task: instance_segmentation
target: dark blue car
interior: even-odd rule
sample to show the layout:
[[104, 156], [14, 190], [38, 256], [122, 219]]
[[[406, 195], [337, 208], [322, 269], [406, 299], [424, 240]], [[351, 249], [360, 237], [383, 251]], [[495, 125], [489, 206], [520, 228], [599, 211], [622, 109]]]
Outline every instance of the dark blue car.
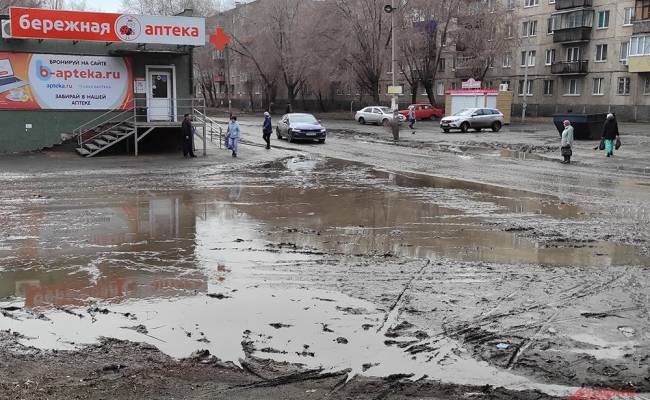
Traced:
[[327, 134], [326, 130], [316, 118], [312, 114], [298, 113], [290, 113], [283, 115], [277, 125], [276, 130], [277, 138], [280, 139], [286, 138], [289, 142], [293, 142], [296, 140], [316, 140], [321, 143], [325, 142]]

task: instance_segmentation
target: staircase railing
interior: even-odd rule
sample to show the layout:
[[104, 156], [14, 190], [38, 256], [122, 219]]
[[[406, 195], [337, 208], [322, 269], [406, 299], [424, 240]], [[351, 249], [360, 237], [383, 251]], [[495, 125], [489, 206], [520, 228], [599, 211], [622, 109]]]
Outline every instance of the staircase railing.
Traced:
[[206, 129], [206, 133], [209, 133], [210, 137], [210, 141], [213, 142], [214, 138], [213, 138], [215, 127], [218, 128], [219, 146], [221, 149], [223, 145], [223, 124], [215, 120], [208, 116], [203, 112], [197, 109], [196, 108], [193, 112], [197, 120], [201, 125], [205, 125]]
[[[85, 142], [83, 139], [83, 135], [90, 131], [94, 130], [101, 126], [115, 121], [121, 118], [124, 119], [124, 116], [132, 114], [134, 110], [134, 108], [123, 109], [119, 108], [115, 108], [107, 111], [104, 113], [90, 120], [79, 126], [73, 130], [73, 136], [78, 138], [78, 143], [80, 146]], [[113, 114], [113, 116], [107, 119], [105, 118]], [[120, 121], [121, 123], [125, 121]]]
[[[195, 116], [196, 126], [203, 126], [203, 135], [196, 134], [202, 138], [204, 143], [203, 147], [204, 155], [206, 151], [206, 144], [208, 133], [212, 142], [214, 133], [218, 130], [220, 147], [222, 146], [223, 129], [220, 123], [207, 116], [205, 98], [170, 99], [168, 105], [150, 105], [147, 98], [133, 98], [133, 107], [125, 110], [119, 109], [109, 110], [103, 114], [98, 116], [74, 129], [73, 133], [77, 138], [80, 148], [108, 133], [128, 123], [126, 131], [130, 131], [128, 135], [135, 134], [135, 154], [137, 155], [138, 142], [146, 136], [154, 129], [160, 127], [169, 127], [178, 126], [182, 120], [185, 113], [191, 113]], [[149, 128], [144, 132], [139, 135], [138, 128]]]

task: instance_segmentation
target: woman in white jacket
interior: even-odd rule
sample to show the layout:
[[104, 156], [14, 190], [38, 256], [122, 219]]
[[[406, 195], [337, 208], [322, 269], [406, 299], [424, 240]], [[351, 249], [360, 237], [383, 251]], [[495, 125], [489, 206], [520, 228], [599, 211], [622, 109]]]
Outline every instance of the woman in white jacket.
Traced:
[[572, 155], [572, 146], [574, 135], [574, 130], [569, 120], [563, 121], [564, 129], [562, 133], [561, 148], [561, 153], [564, 158], [562, 162], [564, 164], [570, 164], [570, 159]]

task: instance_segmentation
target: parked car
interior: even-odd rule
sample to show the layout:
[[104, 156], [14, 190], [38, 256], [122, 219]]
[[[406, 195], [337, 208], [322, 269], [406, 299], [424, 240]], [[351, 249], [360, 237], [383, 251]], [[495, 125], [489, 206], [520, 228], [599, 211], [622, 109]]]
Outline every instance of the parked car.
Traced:
[[[370, 123], [383, 124], [389, 123], [393, 118], [393, 111], [389, 107], [377, 106], [370, 106], [356, 112], [355, 116], [355, 120], [362, 124]], [[405, 122], [405, 117], [399, 114], [399, 122]]]
[[450, 116], [442, 118], [440, 122], [441, 127], [445, 133], [449, 132], [452, 129], [458, 129], [465, 133], [470, 129], [474, 129], [478, 132], [488, 128], [495, 132], [498, 132], [504, 124], [504, 116], [499, 110], [486, 108], [467, 108], [469, 109], [464, 109]]
[[283, 115], [276, 127], [276, 134], [278, 139], [286, 138], [290, 143], [300, 139], [309, 140], [317, 140], [321, 143], [325, 142], [327, 134], [326, 128], [321, 125], [320, 121], [310, 114], [300, 113], [290, 113]]
[[[420, 120], [438, 118], [442, 118], [444, 115], [444, 110], [440, 108], [435, 107], [430, 104], [412, 104], [411, 106], [415, 107], [416, 120]], [[408, 109], [404, 110], [399, 110], [400, 114], [407, 118], [408, 118], [409, 110]]]

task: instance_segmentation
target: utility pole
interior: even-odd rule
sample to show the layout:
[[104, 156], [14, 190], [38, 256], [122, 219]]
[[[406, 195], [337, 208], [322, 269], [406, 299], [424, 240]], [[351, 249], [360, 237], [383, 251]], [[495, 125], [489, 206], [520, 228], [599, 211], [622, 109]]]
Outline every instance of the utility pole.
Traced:
[[525, 47], [524, 54], [525, 67], [524, 70], [524, 77], [522, 93], [523, 93], [522, 111], [521, 122], [525, 122], [527, 105], [527, 95], [528, 77], [529, 55], [529, 51]]
[[[391, 0], [391, 30], [392, 38], [391, 36], [392, 48], [391, 64], [392, 78], [392, 86], [396, 86], [396, 36], [395, 21], [396, 15], [395, 0]], [[397, 93], [392, 95], [391, 107], [393, 111], [395, 115], [398, 108], [398, 97]]]
[[[395, 5], [395, 0], [391, 0], [391, 4], [384, 7], [384, 11], [390, 14], [391, 18], [391, 40], [392, 44], [391, 57], [391, 67], [392, 83], [393, 89], [396, 85], [396, 66], [397, 62], [396, 57], [396, 51], [397, 47], [396, 42], [396, 13], [397, 9]], [[391, 102], [391, 108], [393, 112], [393, 117], [391, 123], [393, 138], [395, 141], [399, 141], [399, 123], [398, 100], [398, 94], [394, 93], [393, 92]]]

